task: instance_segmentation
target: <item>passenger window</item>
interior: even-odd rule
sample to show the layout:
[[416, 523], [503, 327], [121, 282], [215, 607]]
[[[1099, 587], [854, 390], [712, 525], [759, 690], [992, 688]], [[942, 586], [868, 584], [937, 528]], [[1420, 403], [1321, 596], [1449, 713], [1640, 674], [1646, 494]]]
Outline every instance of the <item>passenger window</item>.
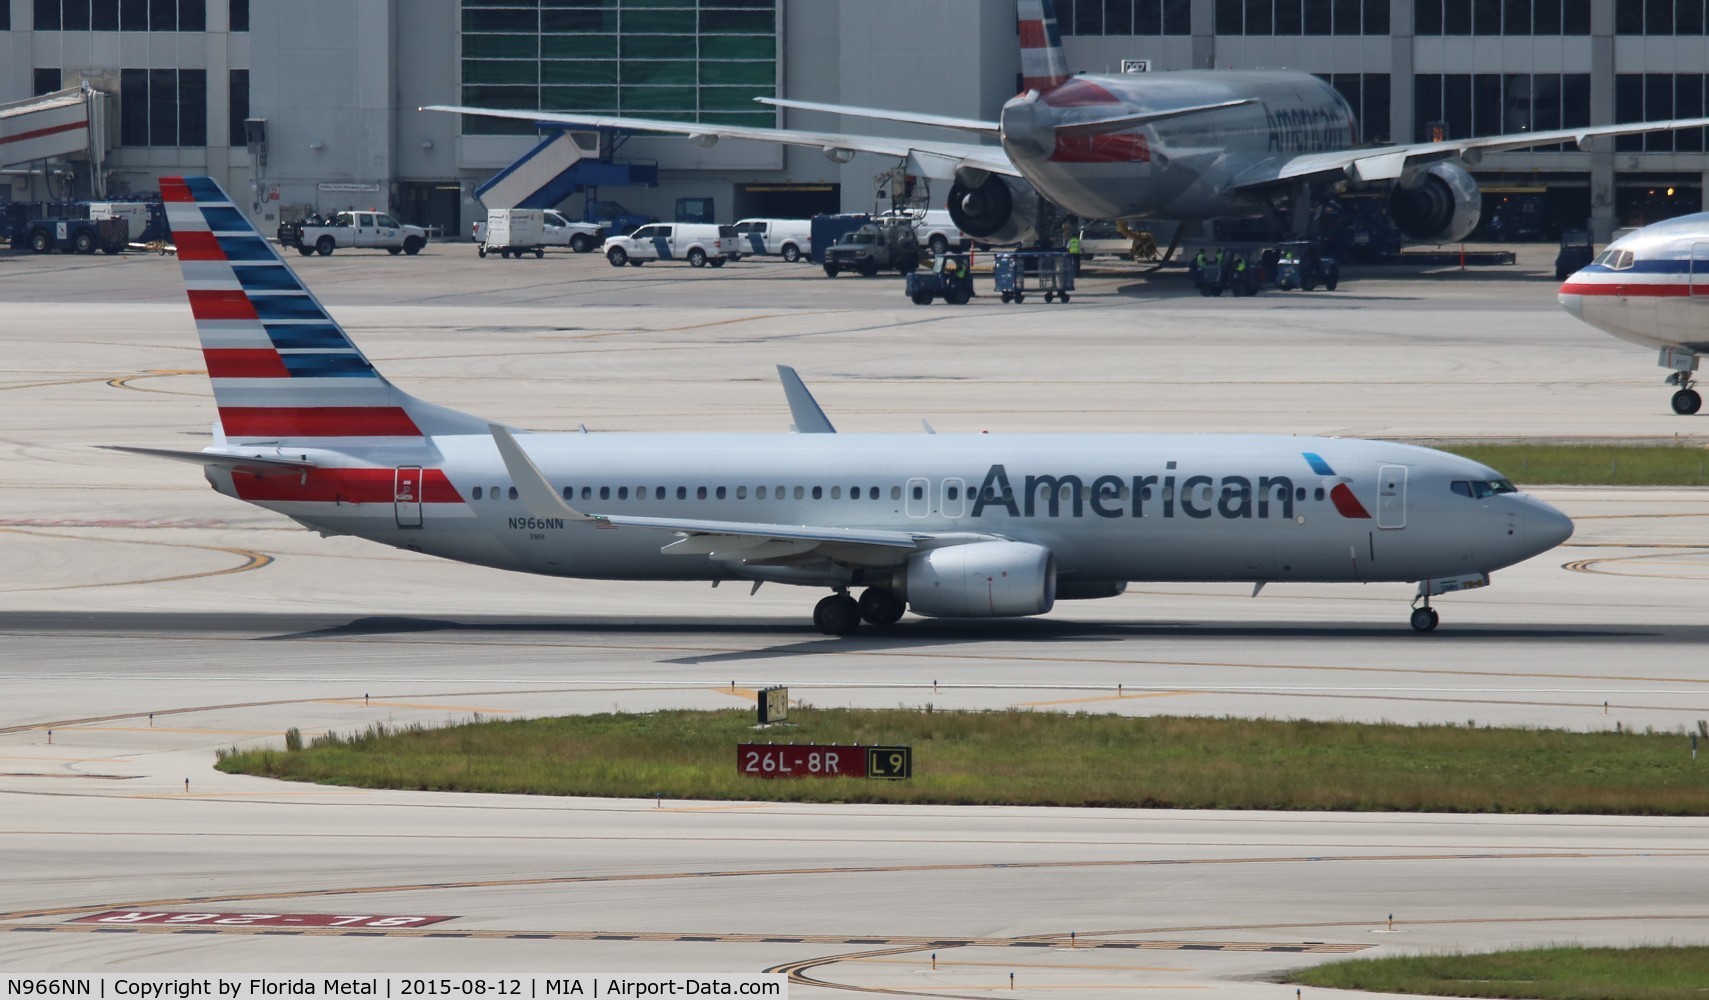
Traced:
[[767, 499], [767, 486], [757, 486], [755, 495], [757, 499], [762, 500]]
[[901, 499], [901, 486], [893, 486], [891, 489], [891, 500], [897, 500]]
[[655, 500], [665, 500], [667, 496], [667, 491], [665, 487], [660, 486], [655, 488]]
[[878, 487], [875, 486], [870, 488], [869, 493], [869, 499], [874, 500], [880, 499], [881, 493]]
[[483, 495], [482, 487], [477, 486], [472, 489], [472, 499], [477, 500], [481, 499]]
[[953, 501], [959, 499], [959, 489], [955, 486], [950, 486], [946, 488], [946, 499]]
[[1322, 501], [1325, 497], [1325, 490], [1321, 487], [1319, 487], [1314, 490], [1314, 499], [1317, 501]]
[[602, 500], [606, 500], [610, 499], [610, 487], [606, 486], [602, 486], [599, 490], [599, 498]]
[[781, 485], [777, 486], [774, 494], [776, 499], [781, 500], [785, 498], [785, 487]]
[[745, 485], [737, 487], [736, 494], [736, 499], [746, 499], [747, 495], [747, 487]]
[[1305, 487], [1297, 487], [1294, 492], [1296, 501], [1301, 502], [1305, 501], [1307, 494]]
[[618, 487], [618, 500], [624, 500], [628, 499], [628, 487]]
[[831, 489], [831, 499], [836, 500], [841, 498], [842, 488], [839, 486], [833, 486]]
[[917, 500], [923, 499], [924, 495], [923, 487], [916, 485], [911, 488], [911, 498]]
[[718, 486], [715, 493], [716, 498], [721, 500], [726, 498], [726, 487], [722, 486]]
[[793, 495], [795, 499], [799, 500], [804, 498], [804, 487], [797, 485], [799, 486], [794, 487]]
[[581, 499], [586, 500], [592, 500], [592, 488], [588, 486], [581, 487]]
[[814, 486], [812, 489], [812, 498], [818, 500], [823, 498], [823, 488], [819, 486]]
[[508, 489], [508, 498], [515, 501], [518, 497], [518, 490], [513, 486]]
[[707, 497], [707, 489], [704, 485], [697, 488], [696, 498], [700, 500], [705, 500]]
[[687, 489], [683, 485], [676, 488], [676, 499], [681, 500], [687, 500]]

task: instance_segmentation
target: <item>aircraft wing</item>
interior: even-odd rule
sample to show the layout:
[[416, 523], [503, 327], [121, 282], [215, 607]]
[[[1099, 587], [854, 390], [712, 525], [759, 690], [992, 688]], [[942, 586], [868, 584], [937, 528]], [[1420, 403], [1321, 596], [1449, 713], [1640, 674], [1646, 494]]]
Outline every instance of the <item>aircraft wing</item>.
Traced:
[[1582, 146], [1590, 139], [1607, 136], [1620, 136], [1709, 126], [1709, 118], [1689, 118], [1498, 135], [1485, 137], [1302, 154], [1291, 158], [1266, 161], [1238, 175], [1233, 183], [1236, 188], [1260, 187], [1282, 181], [1338, 175], [1357, 181], [1398, 180], [1410, 166], [1453, 157], [1505, 151], [1569, 142]]
[[492, 109], [459, 106], [431, 105], [419, 109], [554, 124], [587, 129], [610, 129], [683, 135], [708, 145], [721, 139], [749, 140], [820, 149], [833, 158], [862, 151], [909, 159], [918, 171], [935, 179], [951, 179], [959, 166], [1012, 176], [1020, 175], [1000, 146], [759, 127], [752, 127], [541, 111]]

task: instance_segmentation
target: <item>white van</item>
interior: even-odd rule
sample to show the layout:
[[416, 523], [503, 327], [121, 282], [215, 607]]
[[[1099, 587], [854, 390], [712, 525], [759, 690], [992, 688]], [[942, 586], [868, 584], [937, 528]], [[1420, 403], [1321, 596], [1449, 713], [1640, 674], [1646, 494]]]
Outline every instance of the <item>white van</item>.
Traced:
[[605, 240], [603, 251], [613, 267], [639, 266], [650, 260], [685, 260], [693, 267], [711, 266], [720, 268], [727, 260], [739, 260], [741, 255], [739, 242], [734, 227], [709, 224], [685, 223], [655, 223], [643, 226], [627, 236], [617, 236]]
[[916, 236], [922, 247], [929, 247], [934, 255], [940, 255], [950, 249], [963, 251], [971, 247], [972, 239], [956, 226], [947, 209], [933, 209], [911, 213], [915, 219], [914, 225]]
[[734, 229], [738, 235], [743, 253], [753, 255], [780, 255], [787, 263], [810, 258], [812, 252], [811, 219], [747, 219], [736, 222]]

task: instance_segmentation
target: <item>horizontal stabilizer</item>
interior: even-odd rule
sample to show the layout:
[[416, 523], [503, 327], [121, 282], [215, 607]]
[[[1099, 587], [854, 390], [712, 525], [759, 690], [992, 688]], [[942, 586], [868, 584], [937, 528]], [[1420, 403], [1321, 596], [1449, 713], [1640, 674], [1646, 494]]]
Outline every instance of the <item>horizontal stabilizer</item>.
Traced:
[[1126, 114], [1087, 121], [1080, 121], [1055, 125], [1055, 131], [1058, 135], [1073, 136], [1093, 136], [1123, 131], [1150, 124], [1190, 115], [1237, 107], [1258, 102], [1256, 97], [1188, 107]]
[[283, 476], [300, 476], [318, 467], [316, 463], [305, 460], [294, 460], [281, 457], [268, 457], [110, 445], [102, 445], [103, 449], [205, 466], [214, 466], [263, 478]]

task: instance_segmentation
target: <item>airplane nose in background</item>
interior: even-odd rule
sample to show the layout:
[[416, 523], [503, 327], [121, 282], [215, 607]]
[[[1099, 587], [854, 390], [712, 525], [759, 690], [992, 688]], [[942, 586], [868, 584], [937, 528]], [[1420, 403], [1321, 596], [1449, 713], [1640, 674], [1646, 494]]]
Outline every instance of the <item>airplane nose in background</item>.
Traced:
[[1582, 295], [1564, 292], [1558, 293], [1558, 300], [1564, 309], [1578, 319], [1583, 319], [1582, 308]]

